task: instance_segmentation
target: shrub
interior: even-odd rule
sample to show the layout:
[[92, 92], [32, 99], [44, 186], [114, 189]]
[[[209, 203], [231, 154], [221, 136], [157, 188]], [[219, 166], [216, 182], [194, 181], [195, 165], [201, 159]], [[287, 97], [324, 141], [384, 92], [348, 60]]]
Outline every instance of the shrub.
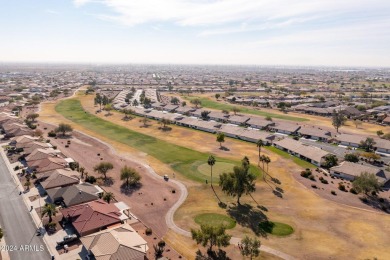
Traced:
[[147, 228], [145, 231], [145, 234], [149, 236], [150, 235], [152, 235], [152, 229], [151, 228]]
[[96, 179], [94, 176], [87, 176], [85, 179], [85, 181], [92, 184], [96, 183], [97, 180]]
[[54, 148], [56, 151], [57, 147], [58, 146], [53, 146], [53, 150]]
[[352, 187], [349, 191], [353, 194], [358, 194], [356, 190], [353, 188]]
[[69, 146], [70, 145], [65, 145], [65, 148], [68, 148]]
[[302, 171], [300, 175], [305, 178], [309, 178], [312, 174], [311, 170], [309, 169], [304, 170], [306, 171]]
[[56, 137], [56, 133], [52, 130], [53, 131], [48, 132], [48, 137]]
[[313, 184], [314, 185], [311, 185], [312, 188], [317, 189], [317, 186]]
[[69, 166], [71, 169], [72, 170], [74, 171], [79, 169], [79, 163], [77, 162], [71, 162], [70, 161]]
[[20, 169], [20, 167], [19, 166], [15, 166], [14, 169], [15, 171]]
[[322, 178], [321, 183], [326, 184], [328, 184], [328, 181], [326, 179], [323, 179]]
[[312, 175], [310, 175], [309, 178], [311, 181], [315, 181], [315, 177]]
[[344, 184], [340, 183], [338, 185], [338, 189], [342, 191], [346, 192], [346, 189]]
[[175, 189], [174, 189], [170, 192], [175, 193], [176, 193]]
[[332, 189], [331, 194], [336, 196], [337, 195], [335, 191], [334, 192]]
[[384, 203], [385, 201], [385, 199], [383, 198], [379, 198], [379, 202]]

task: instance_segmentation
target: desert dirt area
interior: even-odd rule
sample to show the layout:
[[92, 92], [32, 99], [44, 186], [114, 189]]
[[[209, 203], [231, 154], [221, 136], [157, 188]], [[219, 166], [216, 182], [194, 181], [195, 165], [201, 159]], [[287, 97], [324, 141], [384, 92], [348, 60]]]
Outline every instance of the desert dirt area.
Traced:
[[[390, 258], [387, 246], [390, 242], [390, 237], [386, 231], [390, 229], [390, 216], [345, 206], [319, 197], [312, 190], [308, 189], [294, 178], [293, 173], [299, 173], [302, 169], [291, 160], [284, 158], [267, 150], [263, 149], [272, 161], [269, 166], [269, 174], [281, 181], [280, 186], [270, 182], [258, 180], [253, 198], [246, 196], [242, 199], [243, 204], [247, 203], [257, 209], [257, 203], [268, 210], [261, 211], [271, 220], [286, 223], [292, 226], [295, 232], [287, 237], [278, 237], [270, 235], [260, 238], [263, 244], [289, 254], [299, 259], [360, 259], [376, 257], [382, 259]], [[169, 133], [160, 131], [155, 121], [150, 128], [139, 128], [141, 123], [137, 120], [123, 121], [121, 114], [115, 113], [111, 116], [97, 115], [107, 120], [112, 121], [134, 130], [196, 150], [212, 153], [222, 157], [240, 160], [245, 154], [249, 157], [252, 163], [257, 163], [257, 150], [256, 145], [228, 138], [225, 144], [230, 150], [226, 151], [220, 150], [213, 135], [173, 126]], [[228, 214], [227, 210], [218, 207], [218, 201], [209, 186], [188, 180], [177, 174], [177, 179], [181, 180], [187, 186], [189, 193], [188, 198], [175, 214], [175, 222], [181, 227], [187, 230], [198, 227], [193, 218], [198, 214], [208, 212]], [[54, 109], [55, 103], [43, 104], [39, 119], [56, 124], [63, 122], [72, 124], [74, 128], [108, 143], [113, 146], [117, 153], [131, 161], [136, 160], [149, 163], [157, 173], [162, 174], [172, 172], [171, 168], [157, 160], [128, 146], [111, 141], [107, 138], [94, 133], [92, 129], [86, 129], [77, 125], [57, 114]], [[191, 239], [183, 239], [172, 231], [160, 227], [168, 242], [182, 254], [189, 257], [193, 256], [195, 246]], [[228, 232], [234, 236], [241, 237], [245, 234], [254, 235], [250, 227], [243, 222]], [[85, 150], [90, 150], [87, 159], [94, 162], [86, 162], [86, 167], [93, 167], [98, 160], [95, 145], [92, 150], [91, 146]], [[80, 97], [84, 108], [94, 114], [95, 109], [91, 96]], [[128, 197], [122, 194], [116, 185], [120, 185], [120, 181], [115, 181], [113, 185], [106, 189], [112, 189], [119, 194], [116, 199], [126, 201], [122, 198], [138, 199], [137, 194]], [[155, 225], [165, 225], [164, 217], [168, 207], [159, 211], [152, 211], [157, 217], [154, 221]], [[216, 184], [216, 192], [222, 201], [234, 208], [233, 199], [226, 197]], [[139, 205], [139, 210], [154, 210], [158, 207], [146, 207], [143, 200]], [[136, 210], [137, 205], [129, 204], [136, 215], [146, 222]], [[113, 177], [118, 175], [119, 166], [108, 174]], [[281, 189], [281, 196], [276, 196], [274, 192], [276, 185]], [[58, 147], [65, 152], [74, 145], [83, 145], [72, 141], [71, 147], [67, 148]], [[121, 159], [113, 159], [119, 165], [123, 165]], [[84, 165], [77, 157], [77, 153], [72, 158]], [[161, 186], [154, 186], [154, 190], [159, 190]], [[145, 184], [142, 189], [151, 186]], [[149, 220], [154, 220], [145, 216]], [[162, 203], [158, 205], [167, 205]]]

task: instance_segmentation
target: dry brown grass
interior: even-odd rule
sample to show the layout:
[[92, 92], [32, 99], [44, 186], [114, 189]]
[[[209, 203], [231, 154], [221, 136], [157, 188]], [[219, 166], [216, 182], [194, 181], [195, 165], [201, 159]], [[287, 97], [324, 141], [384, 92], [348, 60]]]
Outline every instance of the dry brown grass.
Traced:
[[[296, 181], [290, 173], [302, 170], [296, 164], [273, 153], [265, 151], [271, 157], [270, 174], [282, 181], [283, 198], [279, 198], [274, 195], [270, 186], [263, 182], [257, 182], [257, 191], [252, 195], [258, 203], [266, 207], [269, 211], [264, 213], [273, 221], [283, 222], [292, 226], [296, 230], [293, 234], [284, 238], [270, 236], [266, 239], [261, 239], [263, 244], [285, 252], [301, 259], [323, 259], [327, 258], [344, 259], [358, 258], [359, 259], [376, 257], [380, 259], [390, 259], [390, 252], [386, 249], [390, 241], [388, 233], [390, 226], [390, 216], [377, 213], [368, 212], [353, 208], [347, 207], [322, 199]], [[200, 151], [211, 153], [224, 157], [239, 159], [245, 155], [249, 156], [252, 162], [256, 162], [257, 152], [255, 145], [231, 139], [227, 139], [226, 146], [232, 150], [227, 152], [219, 150], [214, 135], [174, 126], [168, 134], [158, 130], [155, 123], [149, 128], [140, 128], [138, 120], [125, 122], [121, 120], [122, 115], [116, 113], [109, 117], [100, 116], [105, 119], [155, 137]], [[224, 210], [218, 207], [217, 202], [209, 186], [182, 179], [189, 188], [189, 197], [175, 215], [178, 225], [186, 229], [197, 226], [192, 217], [202, 212], [212, 212], [226, 214]], [[74, 125], [75, 128], [111, 144], [119, 152], [140, 160], [147, 161], [158, 173], [172, 172], [171, 168], [153, 158], [125, 145], [116, 143], [102, 136], [96, 135], [93, 131]], [[170, 231], [166, 234], [167, 242], [182, 254], [190, 258], [195, 247], [193, 242]], [[55, 113], [54, 104], [46, 104], [39, 119], [56, 123], [68, 121]], [[237, 225], [235, 229], [231, 230], [231, 234], [241, 237], [245, 234], [254, 234], [247, 228]], [[91, 102], [91, 96], [81, 97], [86, 109], [92, 112], [96, 109]], [[226, 198], [217, 187], [216, 191], [222, 200], [229, 203], [232, 199]], [[245, 196], [241, 202], [256, 205], [249, 196]], [[177, 179], [181, 177], [177, 173]]]

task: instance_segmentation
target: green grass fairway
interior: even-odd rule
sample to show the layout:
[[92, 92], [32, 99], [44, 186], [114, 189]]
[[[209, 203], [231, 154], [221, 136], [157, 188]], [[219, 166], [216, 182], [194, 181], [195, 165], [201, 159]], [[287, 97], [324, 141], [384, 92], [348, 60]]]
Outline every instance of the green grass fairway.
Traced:
[[[213, 167], [213, 181], [218, 181], [219, 179], [219, 175], [225, 172], [229, 172], [233, 170], [234, 165], [230, 163], [222, 162], [216, 162], [214, 166]], [[197, 170], [203, 175], [205, 179], [208, 178], [210, 178], [210, 166], [207, 164], [209, 163], [202, 163], [202, 164], [198, 166]]]
[[[252, 109], [245, 107], [240, 106], [239, 108], [242, 114], [243, 113], [257, 115], [266, 117], [267, 116], [274, 118], [282, 119], [286, 120], [302, 122], [303, 121], [309, 121], [309, 119], [298, 117], [293, 116], [283, 115], [257, 110]], [[226, 110], [230, 111], [233, 107], [236, 107], [234, 105], [226, 104], [211, 100], [207, 98], [197, 97], [201, 102], [201, 106], [207, 108], [215, 109], [220, 110]], [[185, 99], [190, 100], [195, 99], [195, 97], [190, 97], [192, 98], [185, 97]]]
[[[61, 114], [66, 118], [81, 126], [86, 128], [98, 134], [120, 143], [127, 145], [150, 155], [164, 163], [169, 165], [175, 170], [190, 179], [201, 182], [205, 182], [204, 174], [198, 171], [197, 167], [203, 163], [207, 163], [207, 159], [210, 154], [203, 153], [180, 146], [164, 141], [148, 135], [143, 134], [115, 124], [106, 120], [100, 118], [84, 110], [79, 100], [75, 99], [67, 99], [60, 102], [55, 108], [57, 112]], [[220, 158], [215, 158], [219, 162], [223, 162], [238, 166], [241, 162]], [[261, 174], [258, 168], [252, 165], [250, 170], [259, 177]]]
[[292, 234], [294, 231], [294, 229], [290, 226], [284, 223], [268, 221], [266, 221], [259, 224], [259, 228], [266, 232], [267, 233], [277, 236], [286, 236]]
[[219, 214], [213, 213], [205, 213], [203, 214], [197, 215], [195, 218], [195, 222], [200, 225], [204, 224], [213, 226], [224, 225], [227, 229], [231, 229], [235, 227], [236, 226], [236, 222], [231, 218], [227, 216]]

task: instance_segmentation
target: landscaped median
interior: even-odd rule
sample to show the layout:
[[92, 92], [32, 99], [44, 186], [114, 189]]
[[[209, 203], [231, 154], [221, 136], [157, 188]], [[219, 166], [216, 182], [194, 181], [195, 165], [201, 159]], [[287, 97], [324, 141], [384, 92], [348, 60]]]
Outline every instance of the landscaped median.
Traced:
[[[205, 178], [209, 180], [203, 169], [204, 165], [199, 172], [199, 166], [207, 162], [209, 154], [203, 153], [170, 143], [129, 129], [100, 118], [84, 110], [79, 100], [75, 99], [62, 100], [56, 107], [56, 111], [68, 119], [79, 125], [108, 138], [112, 140], [129, 146], [146, 153], [166, 164], [170, 165], [173, 169], [189, 179], [200, 182], [205, 182]], [[240, 165], [240, 162], [222, 158], [217, 158], [217, 162], [234, 165]], [[258, 176], [262, 173], [256, 166], [251, 166], [251, 171]], [[213, 178], [213, 181], [218, 181], [217, 173]]]

